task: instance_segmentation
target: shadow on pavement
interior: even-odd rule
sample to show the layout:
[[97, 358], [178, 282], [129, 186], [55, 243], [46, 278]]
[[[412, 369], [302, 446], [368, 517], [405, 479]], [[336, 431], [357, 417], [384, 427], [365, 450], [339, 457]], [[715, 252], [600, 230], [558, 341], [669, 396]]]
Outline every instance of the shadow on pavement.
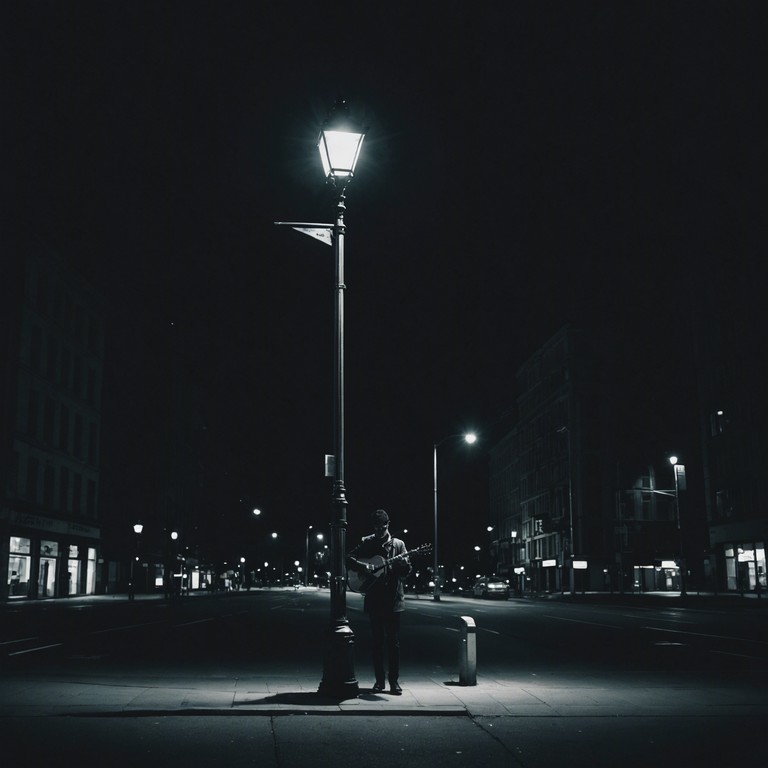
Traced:
[[332, 697], [316, 692], [282, 692], [284, 693], [275, 694], [261, 698], [244, 700], [235, 704], [235, 706], [276, 705], [309, 706], [330, 706], [337, 705], [347, 699], [339, 697]]
[[239, 702], [234, 706], [279, 705], [302, 706], [330, 706], [337, 705], [352, 698], [370, 702], [380, 702], [385, 701], [389, 698], [376, 693], [369, 689], [363, 689], [357, 696], [345, 698], [341, 697], [333, 697], [317, 692], [283, 692], [256, 699], [250, 699]]

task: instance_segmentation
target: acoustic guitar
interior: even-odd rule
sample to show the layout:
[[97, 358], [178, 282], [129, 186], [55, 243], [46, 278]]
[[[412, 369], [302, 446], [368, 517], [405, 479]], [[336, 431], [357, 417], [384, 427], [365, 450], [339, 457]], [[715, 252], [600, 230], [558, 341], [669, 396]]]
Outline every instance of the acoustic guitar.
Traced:
[[367, 566], [367, 570], [363, 572], [358, 572], [351, 569], [347, 570], [347, 585], [352, 592], [364, 593], [370, 589], [378, 579], [382, 577], [387, 567], [396, 561], [412, 555], [429, 552], [432, 548], [432, 544], [424, 544], [416, 548], [387, 559], [378, 555], [371, 558], [354, 558], [359, 562]]

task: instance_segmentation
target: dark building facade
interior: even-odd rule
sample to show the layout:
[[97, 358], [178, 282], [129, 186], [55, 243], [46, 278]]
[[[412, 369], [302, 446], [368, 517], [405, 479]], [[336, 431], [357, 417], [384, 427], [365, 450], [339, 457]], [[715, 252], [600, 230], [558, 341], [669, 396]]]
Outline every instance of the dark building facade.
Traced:
[[104, 316], [100, 297], [82, 277], [41, 239], [30, 239], [4, 253], [0, 339], [0, 385], [3, 389], [0, 404], [0, 567], [7, 576], [3, 583], [3, 596], [9, 599], [52, 598], [95, 593], [98, 589], [101, 528], [99, 509], [99, 467], [104, 337]]
[[[643, 425], [643, 405], [626, 384], [626, 369], [616, 360], [615, 345], [598, 343], [590, 332], [566, 325], [517, 370], [516, 422], [490, 451], [490, 522], [497, 534], [491, 552], [496, 571], [517, 591], [574, 592], [589, 590], [635, 591], [681, 589], [684, 551], [680, 525], [679, 505], [685, 491], [683, 466], [643, 464], [638, 458], [660, 455], [657, 445], [665, 439], [651, 424]], [[695, 560], [699, 571], [702, 563], [691, 554], [688, 565]]]
[[598, 383], [591, 345], [582, 331], [567, 326], [547, 342], [517, 371], [517, 423], [490, 451], [491, 523], [498, 535], [491, 549], [497, 572], [517, 590], [551, 591], [590, 588], [598, 565], [594, 557], [601, 551], [601, 492], [599, 454], [600, 429]]
[[768, 537], [768, 410], [764, 382], [766, 324], [761, 285], [763, 280], [751, 282], [748, 265], [737, 263], [724, 258], [722, 264], [706, 273], [696, 297], [694, 324], [704, 489], [709, 538], [708, 560], [718, 589], [734, 592], [763, 592], [766, 588], [766, 564], [765, 545]]

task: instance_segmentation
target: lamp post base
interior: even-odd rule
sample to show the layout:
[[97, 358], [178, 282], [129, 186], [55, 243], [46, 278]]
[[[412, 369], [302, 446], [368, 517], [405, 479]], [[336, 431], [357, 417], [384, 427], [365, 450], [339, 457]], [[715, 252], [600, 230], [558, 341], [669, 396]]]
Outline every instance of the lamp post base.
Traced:
[[349, 625], [340, 625], [332, 629], [325, 655], [323, 677], [317, 692], [330, 697], [340, 699], [355, 698], [359, 693], [359, 686], [354, 674], [354, 635]]

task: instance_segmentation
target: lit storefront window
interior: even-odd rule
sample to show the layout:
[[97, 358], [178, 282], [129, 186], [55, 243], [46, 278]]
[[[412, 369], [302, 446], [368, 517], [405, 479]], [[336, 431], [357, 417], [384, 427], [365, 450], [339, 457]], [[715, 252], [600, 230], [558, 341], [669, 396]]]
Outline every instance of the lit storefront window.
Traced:
[[8, 572], [8, 597], [27, 597], [29, 593], [29, 584], [31, 568], [31, 539], [11, 536], [9, 549]]
[[86, 594], [95, 594], [96, 588], [96, 549], [90, 546], [87, 551], [88, 556], [87, 561], [86, 588]]
[[744, 542], [727, 544], [724, 549], [727, 583], [727, 589], [731, 591], [753, 591], [766, 589], [766, 559], [764, 542]]
[[38, 596], [42, 598], [51, 597], [55, 597], [56, 570], [56, 566], [59, 553], [59, 547], [58, 542], [49, 540], [41, 540], [40, 545], [39, 580], [38, 581]]
[[69, 554], [67, 566], [68, 578], [68, 587], [67, 594], [74, 595], [78, 593], [81, 576], [81, 562], [78, 558], [79, 551], [77, 545], [69, 545]]

